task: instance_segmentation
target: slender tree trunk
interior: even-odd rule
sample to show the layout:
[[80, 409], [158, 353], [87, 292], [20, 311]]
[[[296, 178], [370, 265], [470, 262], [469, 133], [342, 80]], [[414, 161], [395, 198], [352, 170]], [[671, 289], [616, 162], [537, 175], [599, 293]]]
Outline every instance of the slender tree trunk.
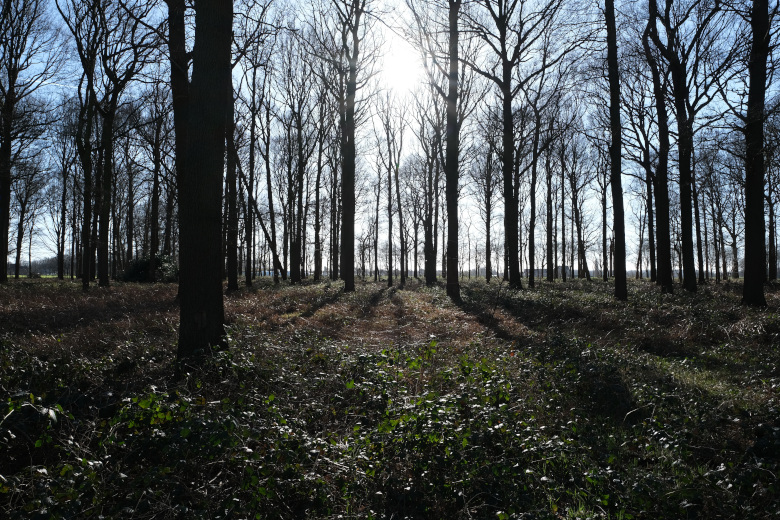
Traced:
[[445, 169], [446, 199], [448, 220], [447, 239], [447, 295], [454, 301], [460, 301], [460, 288], [457, 274], [458, 268], [458, 223], [459, 142], [458, 103], [459, 80], [458, 76], [459, 56], [459, 39], [458, 18], [462, 0], [449, 0], [449, 70], [446, 121], [446, 160]]
[[82, 167], [84, 177], [83, 186], [83, 204], [81, 238], [82, 255], [81, 262], [81, 269], [82, 287], [84, 291], [88, 291], [91, 278], [90, 274], [92, 265], [91, 259], [92, 245], [92, 231], [91, 227], [92, 219], [92, 176], [93, 164], [91, 143], [94, 118], [94, 98], [91, 93], [91, 88], [87, 87], [84, 104], [80, 109], [79, 123], [77, 134], [77, 149]]
[[698, 283], [703, 284], [706, 282], [705, 277], [705, 271], [701, 227], [701, 223], [697, 190], [695, 172], [695, 164], [691, 171], [691, 182], [694, 214], [697, 249], [697, 258], [699, 270], [698, 273]]
[[710, 268], [710, 259], [709, 238], [707, 217], [707, 207], [706, 200], [704, 200], [702, 206], [702, 210], [703, 216], [702, 220], [704, 229], [703, 230], [704, 245], [705, 265], [706, 278], [708, 282], [711, 277]]
[[655, 235], [655, 230], [653, 206], [653, 189], [652, 174], [648, 164], [646, 171], [646, 180], [647, 206], [648, 234], [649, 253], [650, 273], [650, 278], [653, 283], [657, 281]]
[[530, 206], [529, 226], [528, 235], [528, 256], [529, 274], [528, 287], [535, 287], [536, 258], [535, 239], [536, 209], [536, 185], [538, 173], [540, 131], [541, 119], [537, 113], [532, 148], [531, 183], [529, 190]]
[[[565, 204], [566, 197], [565, 196], [565, 161], [563, 155], [564, 148], [562, 146], [561, 163], [561, 175], [560, 179], [561, 187], [561, 257], [563, 266], [562, 267], [562, 281], [567, 282], [566, 250], [566, 225], [565, 221], [566, 217]], [[604, 224], [604, 231], [606, 234], [606, 214], [604, 212], [603, 226]], [[602, 200], [604, 201], [603, 206], [605, 212], [606, 212], [606, 194], [605, 194]]]
[[19, 208], [19, 219], [17, 225], [16, 248], [15, 255], [14, 278], [19, 280], [20, 274], [20, 268], [22, 248], [24, 237], [24, 216], [26, 212], [26, 204], [21, 204]]
[[522, 284], [518, 254], [519, 250], [518, 209], [518, 202], [515, 195], [514, 178], [514, 130], [511, 92], [509, 87], [512, 73], [511, 65], [504, 63], [503, 68], [503, 84], [501, 89], [502, 97], [502, 131], [503, 161], [502, 168], [504, 199], [504, 218], [506, 261], [508, 271], [510, 288], [521, 288]]
[[547, 190], [546, 195], [546, 227], [547, 245], [546, 249], [547, 261], [547, 269], [546, 278], [548, 282], [554, 282], [554, 272], [555, 268], [553, 254], [554, 241], [553, 238], [553, 221], [552, 180], [552, 174], [550, 160], [550, 155], [548, 152], [546, 163], [546, 186]]
[[715, 266], [715, 279], [716, 283], [719, 283], [721, 279], [720, 258], [720, 242], [718, 236], [718, 229], [719, 223], [717, 219], [715, 204], [711, 196], [711, 213], [713, 217], [712, 230], [713, 247], [715, 256], [714, 260]]
[[404, 287], [406, 280], [406, 243], [404, 231], [404, 226], [403, 211], [400, 187], [398, 162], [394, 168], [395, 178], [395, 182], [396, 200], [398, 211], [399, 232], [400, 246], [399, 264], [400, 270], [400, 286]]
[[234, 111], [235, 101], [231, 87], [231, 97], [224, 116], [225, 120], [226, 163], [226, 194], [227, 214], [225, 234], [226, 238], [227, 286], [227, 291], [234, 291], [238, 289], [238, 219], [237, 196], [237, 154], [235, 144], [235, 115]]
[[655, 196], [657, 252], [657, 282], [660, 286], [663, 293], [673, 293], [672, 255], [671, 250], [670, 207], [668, 187], [668, 160], [670, 145], [668, 118], [665, 102], [665, 93], [656, 61], [650, 48], [650, 33], [656, 31], [656, 14], [654, 0], [648, 0], [649, 6], [649, 21], [643, 36], [643, 45], [646, 58], [650, 67], [653, 83], [654, 98], [658, 124], [658, 160], [655, 176]]
[[[491, 230], [492, 208], [492, 194], [490, 190], [486, 191], [485, 204], [485, 268], [486, 283], [489, 283], [492, 278], [492, 274], [493, 268], [491, 258]], [[486, 179], [486, 184], [490, 187], [490, 177]], [[492, 176], [492, 167], [491, 165], [488, 175]], [[488, 161], [492, 161], [492, 153], [488, 157]]]
[[159, 209], [160, 187], [160, 181], [162, 158], [162, 119], [161, 117], [155, 122], [153, 144], [153, 180], [151, 204], [151, 233], [148, 278], [150, 282], [156, 281], [159, 247]]
[[58, 279], [63, 280], [65, 272], [65, 255], [67, 220], [67, 200], [68, 192], [67, 188], [68, 180], [68, 167], [63, 165], [63, 183], [60, 202], [60, 223], [61, 233], [58, 238], [57, 257], [57, 273]]
[[777, 280], [777, 248], [776, 225], [776, 219], [774, 206], [773, 191], [770, 184], [766, 203], [769, 211], [769, 256], [768, 260], [769, 264], [768, 269], [768, 280], [773, 281]]

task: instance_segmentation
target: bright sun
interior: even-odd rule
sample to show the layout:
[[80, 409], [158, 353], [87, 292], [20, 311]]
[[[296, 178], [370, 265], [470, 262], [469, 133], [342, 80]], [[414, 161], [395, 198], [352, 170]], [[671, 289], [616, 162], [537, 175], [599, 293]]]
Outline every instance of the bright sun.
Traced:
[[389, 86], [397, 95], [406, 95], [419, 85], [424, 76], [423, 66], [418, 52], [407, 42], [398, 36], [392, 35], [388, 42], [388, 48], [383, 60], [382, 74], [384, 84]]

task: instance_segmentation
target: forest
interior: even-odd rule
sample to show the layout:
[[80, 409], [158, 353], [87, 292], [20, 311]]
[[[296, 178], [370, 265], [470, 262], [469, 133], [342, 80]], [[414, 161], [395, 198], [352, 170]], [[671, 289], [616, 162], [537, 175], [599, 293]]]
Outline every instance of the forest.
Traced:
[[0, 394], [0, 513], [11, 518], [767, 518], [780, 515], [778, 391], [778, 188], [780, 180], [780, 92], [775, 81], [778, 0], [5, 0], [0, 9]]

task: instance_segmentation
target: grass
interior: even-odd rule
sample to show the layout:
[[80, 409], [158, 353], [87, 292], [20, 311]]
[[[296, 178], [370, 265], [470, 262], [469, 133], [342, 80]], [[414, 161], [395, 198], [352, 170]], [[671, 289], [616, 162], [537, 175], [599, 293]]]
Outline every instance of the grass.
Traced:
[[702, 286], [697, 294], [661, 295], [649, 282], [631, 282], [628, 303], [614, 302], [609, 284], [576, 280], [515, 292], [500, 283], [465, 282], [461, 305], [450, 303], [441, 287], [427, 288], [412, 280], [404, 290], [366, 282], [353, 294], [342, 294], [339, 283], [277, 287], [264, 282], [225, 296], [229, 346], [177, 381], [172, 378], [178, 314], [174, 285], [119, 284], [84, 294], [76, 283], [21, 279], [0, 287], [0, 516], [6, 518], [616, 518], [777, 518], [780, 514], [780, 416], [777, 409], [780, 384], [780, 290], [768, 287], [769, 309], [741, 308], [739, 284]]

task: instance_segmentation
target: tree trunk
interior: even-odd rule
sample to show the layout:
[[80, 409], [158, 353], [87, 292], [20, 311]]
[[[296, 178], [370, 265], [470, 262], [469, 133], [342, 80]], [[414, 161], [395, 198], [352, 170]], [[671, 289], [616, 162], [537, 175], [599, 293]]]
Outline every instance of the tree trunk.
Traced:
[[226, 238], [227, 286], [227, 291], [234, 291], [238, 289], [238, 219], [237, 196], [237, 156], [235, 144], [235, 116], [234, 112], [235, 100], [231, 86], [230, 99], [225, 114], [225, 138], [227, 150], [226, 157], [226, 194], [227, 214], [225, 234]]
[[[392, 189], [392, 177], [391, 170], [388, 168], [387, 177], [387, 205], [388, 227], [388, 233], [387, 264], [388, 268], [387, 281], [387, 287], [393, 287], [393, 236], [392, 232], [393, 226], [393, 220], [392, 216], [393, 210], [392, 206], [393, 202]], [[389, 149], [387, 154], [390, 154]]]
[[777, 280], [777, 248], [776, 225], [776, 219], [774, 206], [773, 191], [770, 184], [766, 203], [767, 203], [769, 214], [769, 254], [768, 260], [769, 264], [768, 269], [768, 280], [773, 281]]
[[764, 131], [763, 127], [770, 31], [769, 33], [768, 0], [754, 0], [750, 23], [753, 37], [749, 61], [749, 86], [746, 123], [745, 128], [746, 156], [745, 197], [745, 273], [742, 304], [754, 306], [767, 306], [763, 286], [766, 276], [765, 228], [764, 213], [764, 177], [765, 173], [764, 154]]
[[118, 91], [114, 91], [103, 116], [103, 122], [101, 131], [102, 161], [102, 167], [100, 187], [100, 197], [97, 248], [98, 260], [97, 270], [99, 287], [109, 287], [109, 234], [112, 200], [114, 140], [113, 130], [118, 99]]
[[705, 284], [705, 274], [701, 228], [701, 223], [697, 190], [695, 172], [695, 164], [692, 168], [691, 182], [693, 202], [694, 215], [697, 250], [697, 258], [699, 270], [698, 273], [698, 284]]
[[620, 110], [620, 90], [614, 0], [605, 0], [605, 11], [607, 30], [607, 50], [608, 72], [610, 88], [610, 119], [611, 141], [610, 147], [611, 187], [613, 202], [613, 228], [615, 236], [615, 257], [614, 261], [615, 281], [615, 297], [619, 300], [627, 300], [626, 260], [624, 210], [621, 173], [621, 133]]
[[653, 184], [651, 171], [648, 163], [648, 168], [646, 168], [646, 182], [647, 204], [648, 236], [649, 252], [650, 274], [650, 278], [653, 283], [657, 281], [656, 259], [655, 236], [655, 231], [653, 205]]
[[665, 102], [665, 93], [656, 61], [651, 51], [649, 41], [651, 32], [656, 32], [656, 14], [654, 0], [649, 0], [649, 20], [643, 36], [643, 45], [646, 58], [650, 67], [653, 83], [654, 98], [658, 124], [658, 160], [655, 176], [655, 191], [657, 262], [657, 282], [660, 286], [663, 293], [673, 293], [673, 279], [671, 245], [670, 207], [668, 187], [668, 160], [670, 145], [668, 118]]
[[77, 133], [77, 149], [80, 159], [84, 176], [83, 189], [83, 204], [81, 238], [82, 253], [81, 268], [82, 287], [84, 291], [88, 291], [91, 277], [91, 270], [92, 264], [91, 260], [92, 244], [91, 238], [92, 234], [91, 226], [92, 218], [92, 173], [93, 165], [91, 143], [92, 128], [94, 117], [94, 97], [90, 94], [91, 90], [89, 87], [85, 96], [85, 102], [80, 111], [79, 122]]
[[546, 249], [547, 259], [547, 274], [546, 278], [548, 282], [553, 282], [555, 268], [553, 254], [554, 241], [553, 238], [553, 222], [552, 181], [552, 173], [550, 161], [550, 155], [548, 152], [546, 163], [546, 209], [547, 213], [546, 218], [546, 227], [547, 245]]
[[518, 201], [515, 195], [514, 178], [514, 131], [511, 90], [509, 86], [512, 74], [512, 67], [507, 63], [503, 63], [503, 84], [501, 89], [502, 99], [502, 132], [503, 160], [502, 169], [504, 198], [505, 202], [504, 217], [506, 263], [508, 271], [510, 288], [521, 288], [522, 284], [518, 254], [519, 250], [518, 207]]
[[60, 223], [61, 233], [58, 238], [57, 255], [57, 273], [58, 279], [63, 280], [65, 272], [65, 249], [67, 221], [67, 194], [68, 172], [67, 165], [63, 167], [63, 183], [60, 204]]
[[352, 43], [351, 52], [348, 58], [348, 74], [346, 86], [344, 129], [342, 136], [342, 215], [341, 238], [341, 259], [340, 264], [341, 278], [345, 281], [344, 292], [355, 292], [354, 268], [355, 258], [355, 219], [356, 203], [355, 188], [356, 154], [355, 132], [356, 128], [355, 113], [355, 103], [357, 84], [358, 65], [360, 56], [359, 34], [361, 18], [363, 13], [362, 8], [358, 7], [355, 11], [354, 20], [350, 28], [352, 35]]
[[14, 82], [10, 82], [5, 98], [3, 99], [1, 128], [2, 132], [2, 139], [0, 139], [0, 283], [5, 283], [9, 280], [7, 274], [8, 266], [8, 244], [10, 225], [11, 169], [13, 122], [15, 103], [15, 93]]
[[159, 213], [160, 181], [162, 158], [162, 127], [163, 121], [161, 116], [155, 121], [153, 144], [153, 182], [151, 199], [150, 203], [151, 207], [151, 232], [148, 279], [151, 282], [155, 282], [157, 269], [159, 249]]
[[189, 138], [187, 155], [189, 168], [179, 184], [180, 222], [180, 323], [177, 359], [179, 365], [185, 358], [208, 352], [209, 347], [221, 345], [224, 340], [224, 309], [221, 278], [221, 238], [220, 221], [225, 149], [226, 114], [231, 101], [232, 91], [231, 71], [232, 1], [214, 2], [196, 0], [196, 26], [192, 81], [190, 88]]
[[458, 18], [462, 0], [449, 0], [449, 74], [446, 117], [446, 140], [447, 144], [445, 169], [446, 199], [448, 220], [447, 241], [447, 295], [454, 301], [460, 301], [460, 288], [457, 275], [458, 267], [458, 218], [459, 146], [458, 99], [459, 81], [458, 77], [459, 55], [459, 39]]

